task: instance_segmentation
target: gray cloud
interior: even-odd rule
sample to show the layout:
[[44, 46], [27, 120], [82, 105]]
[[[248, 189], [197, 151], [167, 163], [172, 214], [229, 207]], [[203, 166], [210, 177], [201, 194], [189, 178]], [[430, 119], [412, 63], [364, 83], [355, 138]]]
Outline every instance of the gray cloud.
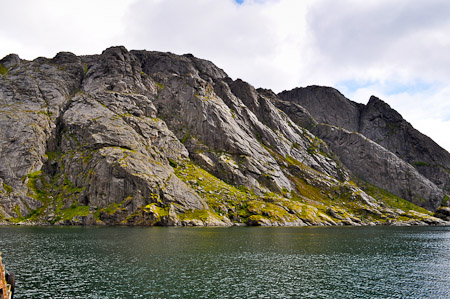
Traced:
[[[450, 129], [450, 94], [448, 86], [450, 86], [450, 56], [450, 17], [450, 2], [434, 0], [426, 1], [401, 1], [358, 1], [346, 0], [340, 1], [324, 0], [313, 2], [306, 16], [311, 48], [317, 53], [314, 65], [316, 69], [314, 81], [334, 85], [347, 81], [352, 82], [360, 82], [360, 88], [342, 91], [351, 99], [365, 103], [371, 94], [377, 95], [386, 101], [417, 128], [434, 139], [445, 148], [450, 149], [450, 141], [447, 134]], [[431, 87], [424, 89], [414, 87], [418, 82]], [[398, 85], [412, 87], [395, 91]]]
[[[313, 45], [326, 61], [334, 66], [356, 67], [358, 69], [362, 69], [374, 67], [399, 68], [408, 71], [415, 71], [419, 69], [432, 73], [436, 73], [447, 76], [449, 59], [447, 54], [450, 49], [450, 35], [438, 35], [434, 33], [443, 31], [449, 33], [450, 25], [450, 2], [446, 1], [349, 1], [334, 1], [326, 0], [318, 2], [310, 8], [307, 18], [309, 28], [313, 37]], [[433, 71], [428, 70], [428, 65], [433, 65]]]

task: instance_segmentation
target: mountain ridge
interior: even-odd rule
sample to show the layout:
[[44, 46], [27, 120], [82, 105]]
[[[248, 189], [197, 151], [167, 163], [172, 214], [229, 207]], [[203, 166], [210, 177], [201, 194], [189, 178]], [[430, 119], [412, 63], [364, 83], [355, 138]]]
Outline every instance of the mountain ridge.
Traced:
[[[314, 85], [313, 87], [299, 88], [290, 91], [286, 91], [279, 94], [280, 98], [287, 98], [302, 105], [311, 112], [312, 116], [320, 122], [343, 128], [351, 132], [357, 132], [382, 146], [409, 164], [415, 167], [418, 172], [427, 178], [448, 194], [450, 190], [450, 154], [431, 139], [417, 130], [396, 111], [383, 101], [372, 95], [366, 105], [353, 102], [346, 98], [336, 90], [334, 91], [335, 97], [330, 97], [324, 91], [311, 93], [310, 89], [324, 89], [329, 93], [334, 88], [322, 88]], [[334, 118], [327, 117], [328, 115], [314, 109], [314, 101], [326, 101], [328, 105], [327, 109], [333, 111]], [[349, 106], [356, 109], [348, 109]]]
[[[362, 177], [351, 166], [344, 151], [332, 141], [346, 137], [344, 129], [316, 120], [317, 116], [292, 100], [268, 90], [258, 89], [241, 80], [232, 80], [224, 71], [208, 61], [197, 58], [190, 54], [180, 55], [112, 47], [97, 55], [77, 56], [68, 52], [60, 52], [53, 59], [39, 58], [32, 61], [21, 60], [17, 55], [9, 55], [0, 61], [5, 70], [0, 77], [0, 106], [2, 110], [0, 121], [1, 160], [0, 173], [0, 221], [11, 223], [161, 225], [294, 225], [445, 224], [446, 222], [409, 203], [400, 197], [433, 211], [447, 202], [446, 177], [432, 170], [431, 178], [445, 178], [441, 189], [427, 179], [416, 169], [374, 141], [371, 149], [381, 161], [393, 160], [386, 169], [395, 164], [397, 173], [386, 174], [387, 179], [371, 180], [372, 176]], [[407, 173], [406, 181], [399, 184], [398, 173]], [[393, 179], [400, 187], [396, 191], [387, 184]], [[362, 149], [370, 143], [358, 137]]]

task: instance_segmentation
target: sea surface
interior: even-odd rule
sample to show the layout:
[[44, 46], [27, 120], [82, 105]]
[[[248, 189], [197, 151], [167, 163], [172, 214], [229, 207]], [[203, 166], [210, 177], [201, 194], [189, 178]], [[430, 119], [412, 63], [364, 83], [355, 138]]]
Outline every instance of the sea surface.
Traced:
[[0, 249], [3, 253], [3, 260], [9, 270], [16, 273], [16, 298], [294, 298], [450, 298], [450, 227], [312, 227], [290, 228], [237, 227], [225, 228], [110, 227], [0, 227]]

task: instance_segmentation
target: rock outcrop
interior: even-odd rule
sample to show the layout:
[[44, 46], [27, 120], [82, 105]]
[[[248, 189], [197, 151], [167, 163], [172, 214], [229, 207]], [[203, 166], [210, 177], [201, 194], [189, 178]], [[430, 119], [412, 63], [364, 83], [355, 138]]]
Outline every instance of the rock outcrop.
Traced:
[[359, 132], [368, 138], [376, 142], [395, 154], [399, 157], [413, 166], [424, 176], [445, 192], [450, 195], [450, 155], [446, 150], [442, 148], [430, 138], [424, 135], [415, 129], [387, 104], [376, 97], [372, 96], [367, 104], [361, 112]]
[[389, 151], [359, 133], [351, 132], [328, 125], [320, 124], [312, 130], [316, 135], [327, 143], [336, 154], [340, 157], [342, 162], [350, 168], [354, 175], [363, 180], [387, 190], [392, 193], [402, 198], [405, 198], [417, 205], [433, 211], [440, 206], [444, 197], [443, 191], [430, 181], [418, 173], [416, 169]]
[[[220, 226], [237, 224], [260, 225], [351, 225], [393, 223], [414, 223], [442, 224], [446, 222], [401, 198], [407, 199], [430, 210], [436, 209], [443, 200], [442, 186], [430, 181], [446, 178], [435, 172], [428, 181], [410, 165], [381, 146], [337, 127], [325, 126], [327, 111], [309, 111], [295, 100], [284, 101], [270, 90], [256, 89], [242, 80], [232, 80], [226, 73], [211, 62], [188, 55], [142, 51], [129, 51], [123, 47], [111, 47], [99, 55], [79, 56], [66, 52], [58, 53], [53, 59], [41, 58], [26, 62], [13, 53], [1, 60], [0, 91], [0, 222], [9, 223], [170, 225], [203, 225]], [[349, 155], [357, 155], [359, 165], [366, 159], [385, 167], [386, 177], [374, 179], [361, 168], [362, 173], [354, 170]], [[361, 106], [340, 98], [340, 94], [331, 90], [331, 94], [340, 101], [339, 108], [349, 116], [361, 110]], [[331, 119], [343, 126], [340, 112], [336, 109]], [[399, 179], [409, 188], [409, 193], [397, 186]], [[430, 152], [426, 161], [440, 159]], [[357, 187], [358, 180], [366, 181]], [[361, 126], [359, 121], [351, 126]]]
[[[372, 96], [367, 105], [360, 104], [350, 101], [335, 89], [328, 87], [311, 86], [304, 88], [298, 88], [280, 93], [281, 103], [287, 103], [304, 107], [317, 122], [329, 125], [328, 127], [321, 125], [315, 127], [310, 130], [324, 140], [354, 174], [369, 182], [428, 209], [435, 210], [444, 202], [450, 193], [450, 154], [429, 138], [412, 127], [401, 115], [380, 99]], [[382, 147], [375, 147], [374, 142]], [[288, 109], [280, 107], [289, 113]]]

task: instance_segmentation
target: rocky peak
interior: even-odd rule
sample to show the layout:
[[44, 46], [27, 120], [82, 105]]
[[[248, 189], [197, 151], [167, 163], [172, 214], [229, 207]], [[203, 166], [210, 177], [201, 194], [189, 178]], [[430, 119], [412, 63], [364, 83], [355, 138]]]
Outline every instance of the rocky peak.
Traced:
[[70, 52], [59, 52], [51, 61], [56, 64], [62, 65], [65, 64], [75, 63], [76, 64], [81, 63], [81, 59], [77, 56], [74, 54]]
[[241, 79], [234, 80], [236, 81], [229, 80], [229, 85], [233, 94], [242, 100], [244, 104], [248, 107], [253, 111], [257, 111], [259, 109], [260, 105], [259, 101], [258, 100], [258, 93], [255, 88], [248, 83], [241, 80]]
[[[395, 162], [396, 166], [405, 162], [413, 166], [417, 172], [446, 194], [450, 194], [450, 154], [429, 138], [412, 127], [400, 114], [379, 98], [372, 95], [367, 105], [357, 104], [347, 99], [339, 93], [328, 87], [320, 87], [316, 86], [282, 92], [279, 96], [286, 101], [296, 102], [306, 108], [317, 121], [353, 132], [357, 132], [380, 145], [403, 161]], [[354, 173], [359, 173], [362, 169], [357, 161], [358, 154], [353, 151], [345, 142], [337, 142], [336, 137], [331, 137], [330, 132], [338, 132], [335, 130], [313, 129], [314, 132], [330, 145], [335, 152], [341, 152], [340, 157]], [[384, 169], [377, 166], [372, 169], [367, 169], [367, 174], [360, 174], [373, 183], [401, 196], [412, 200], [414, 196], [405, 192], [396, 191], [394, 187], [390, 188], [380, 182], [376, 183], [374, 179], [380, 176], [385, 176], [387, 172], [380, 172], [376, 175], [377, 170]], [[436, 208], [441, 202], [440, 197], [445, 198], [449, 195], [438, 194], [435, 187], [432, 187], [435, 199], [432, 207]], [[367, 163], [367, 156], [359, 158], [361, 163]], [[424, 195], [420, 197], [426, 202], [428, 197]], [[367, 152], [362, 149], [362, 153]], [[326, 130], [327, 134], [323, 134]]]
[[10, 68], [20, 65], [21, 61], [20, 57], [16, 54], [9, 54], [2, 59], [1, 58], [0, 63], [4, 68], [8, 69], [12, 69]]
[[362, 110], [360, 118], [360, 127], [359, 132], [365, 136], [378, 143], [395, 154], [399, 157], [413, 166], [423, 175], [432, 181], [443, 190], [448, 193], [450, 192], [450, 173], [445, 170], [450, 170], [450, 154], [427, 136], [412, 127], [398, 112], [393, 109], [386, 103], [375, 97], [371, 97], [370, 101]]
[[134, 50], [130, 52], [137, 57], [141, 63], [142, 69], [144, 72], [150, 75], [165, 74], [170, 74], [180, 76], [192, 76], [204, 79], [204, 80], [213, 79], [226, 78], [227, 76], [225, 72], [207, 60], [199, 59], [190, 54], [180, 56], [175, 54], [170, 53], [152, 52]]
[[369, 100], [367, 105], [360, 107], [363, 107], [360, 118], [362, 119], [369, 118], [375, 118], [377, 117], [382, 118], [391, 123], [400, 122], [404, 121], [402, 116], [398, 112], [391, 108], [388, 104], [377, 97], [371, 96]]
[[361, 105], [346, 98], [336, 89], [330, 87], [314, 86], [316, 85], [303, 88], [296, 88], [290, 91], [285, 91], [280, 93], [279, 96], [282, 100], [294, 102], [302, 106], [309, 111], [314, 118], [319, 122], [331, 124], [345, 129], [352, 132], [357, 132], [359, 127], [359, 118]]

